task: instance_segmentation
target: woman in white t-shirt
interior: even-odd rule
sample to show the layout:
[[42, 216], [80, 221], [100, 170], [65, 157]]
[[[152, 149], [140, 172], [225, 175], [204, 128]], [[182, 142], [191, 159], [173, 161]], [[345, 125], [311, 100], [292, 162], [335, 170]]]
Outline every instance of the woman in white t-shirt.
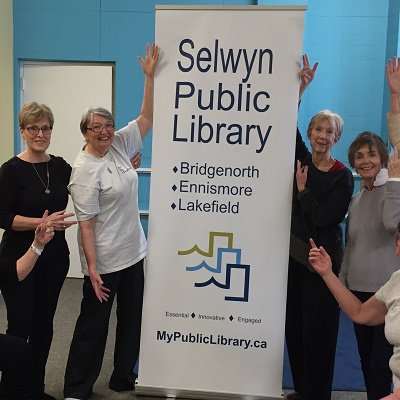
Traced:
[[138, 176], [130, 160], [142, 147], [142, 141], [153, 125], [153, 98], [155, 69], [159, 56], [158, 47], [153, 44], [152, 49], [147, 44], [145, 60], [138, 56], [145, 76], [144, 96], [140, 115], [123, 128], [115, 132], [113, 117], [109, 111], [99, 107], [86, 110], [81, 120], [80, 129], [86, 141], [85, 145], [78, 155], [73, 166], [69, 188], [74, 204], [79, 225], [78, 238], [81, 265], [84, 276], [83, 295], [80, 314], [76, 324], [65, 373], [64, 394], [67, 399], [88, 399], [100, 372], [107, 338], [109, 318], [114, 298], [117, 297], [117, 316], [116, 339], [114, 355], [114, 369], [109, 382], [110, 389], [119, 392], [134, 389], [136, 375], [133, 371], [139, 351], [144, 275], [143, 264], [147, 244], [140, 221], [138, 206]]
[[[394, 392], [388, 396], [385, 397], [381, 400], [400, 400], [400, 331], [398, 328], [400, 321], [400, 271], [394, 272], [388, 282], [383, 286], [369, 299], [363, 303], [344, 286], [333, 272], [332, 269], [331, 259], [322, 246], [318, 248], [311, 239], [311, 247], [309, 258], [310, 263], [323, 279], [343, 310], [353, 321], [358, 323], [372, 326], [385, 323], [385, 334], [388, 341], [394, 346], [393, 355], [390, 360], [390, 367], [393, 374]], [[397, 227], [396, 240], [396, 254], [400, 259], [400, 222]], [[397, 151], [395, 151], [396, 168], [400, 169], [400, 163]]]

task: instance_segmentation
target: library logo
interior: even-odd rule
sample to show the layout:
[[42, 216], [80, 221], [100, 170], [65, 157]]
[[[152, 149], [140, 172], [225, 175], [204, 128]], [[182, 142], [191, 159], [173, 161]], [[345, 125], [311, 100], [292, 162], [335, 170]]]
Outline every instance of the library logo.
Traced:
[[[223, 232], [209, 232], [209, 245], [207, 250], [203, 250], [196, 245], [187, 250], [178, 251], [178, 255], [183, 256], [187, 256], [193, 254], [197, 254], [200, 262], [194, 266], [187, 265], [185, 270], [195, 275], [199, 271], [204, 269], [209, 272], [210, 278], [204, 281], [194, 283], [194, 286], [199, 288], [214, 285], [226, 292], [225, 301], [231, 301], [248, 302], [249, 294], [250, 270], [250, 265], [241, 263], [242, 250], [233, 246], [233, 233]], [[217, 247], [216, 239], [221, 243], [220, 237], [227, 242], [224, 246]], [[224, 262], [228, 257], [231, 262]]]

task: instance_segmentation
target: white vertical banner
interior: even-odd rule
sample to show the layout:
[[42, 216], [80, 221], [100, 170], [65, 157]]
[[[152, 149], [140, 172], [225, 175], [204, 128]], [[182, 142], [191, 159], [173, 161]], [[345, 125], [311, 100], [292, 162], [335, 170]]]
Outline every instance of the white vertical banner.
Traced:
[[156, 6], [156, 42], [162, 49], [155, 84], [155, 105], [148, 242], [141, 347], [137, 393], [142, 394], [164, 395], [168, 397], [246, 399], [282, 398], [282, 380], [286, 289], [298, 91], [305, 7], [264, 7]]

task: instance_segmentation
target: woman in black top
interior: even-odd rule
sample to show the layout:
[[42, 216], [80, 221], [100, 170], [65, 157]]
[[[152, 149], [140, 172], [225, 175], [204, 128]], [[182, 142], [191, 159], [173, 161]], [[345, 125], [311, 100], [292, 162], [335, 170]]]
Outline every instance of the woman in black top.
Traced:
[[[45, 368], [53, 334], [53, 320], [60, 291], [69, 267], [69, 252], [65, 236], [65, 230], [76, 222], [64, 219], [75, 215], [65, 213], [68, 200], [67, 187], [72, 167], [61, 158], [47, 154], [46, 151], [49, 146], [54, 120], [52, 112], [46, 105], [31, 102], [24, 105], [19, 115], [20, 132], [27, 145], [27, 149], [4, 163], [0, 169], [0, 227], [5, 230], [0, 246], [0, 257], [15, 261], [25, 253], [33, 241], [35, 229], [40, 223], [44, 210], [50, 210], [46, 221], [52, 221], [55, 232], [54, 238], [43, 252], [34, 270], [24, 281], [1, 287], [7, 310], [8, 325], [7, 334], [19, 337], [29, 341], [33, 352], [34, 368], [31, 372], [32, 378], [32, 391], [29, 398], [36, 400], [55, 399], [44, 392]], [[6, 385], [7, 376], [2, 375], [2, 384]]]
[[[329, 400], [331, 396], [335, 354], [339, 319], [339, 307], [319, 275], [315, 273], [308, 261], [308, 255], [310, 248], [309, 237], [317, 238], [318, 246], [328, 247], [333, 260], [334, 270], [338, 275], [342, 253], [342, 238], [340, 224], [344, 218], [353, 192], [354, 183], [351, 171], [331, 156], [331, 148], [339, 141], [343, 128], [343, 122], [339, 115], [325, 110], [316, 114], [310, 121], [307, 132], [311, 147], [311, 153], [302, 139], [301, 134], [297, 130], [295, 178], [293, 196], [287, 296], [286, 321], [285, 336], [295, 392], [288, 395], [288, 399], [315, 400]], [[306, 54], [303, 58], [304, 66], [300, 74], [300, 97], [314, 77], [318, 63], [311, 70]]]

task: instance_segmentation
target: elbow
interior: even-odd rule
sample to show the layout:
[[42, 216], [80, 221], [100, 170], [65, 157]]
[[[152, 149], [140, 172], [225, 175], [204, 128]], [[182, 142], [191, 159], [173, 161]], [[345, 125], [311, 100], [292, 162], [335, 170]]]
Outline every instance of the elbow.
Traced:
[[0, 228], [4, 230], [18, 230], [15, 223], [15, 219], [16, 215], [14, 214], [11, 215], [9, 214], [5, 215], [0, 215]]
[[146, 116], [145, 114], [141, 114], [136, 120], [138, 125], [141, 137], [144, 138], [149, 132], [152, 128], [153, 124], [153, 116]]
[[400, 220], [400, 219], [394, 219], [391, 221], [384, 221], [383, 223], [386, 231], [393, 234], [393, 235], [396, 233], [397, 229], [397, 224]]
[[365, 325], [370, 326], [374, 325], [371, 322], [371, 321], [366, 320], [359, 315], [353, 315], [355, 316], [350, 316], [351, 320], [355, 323], [361, 325]]

